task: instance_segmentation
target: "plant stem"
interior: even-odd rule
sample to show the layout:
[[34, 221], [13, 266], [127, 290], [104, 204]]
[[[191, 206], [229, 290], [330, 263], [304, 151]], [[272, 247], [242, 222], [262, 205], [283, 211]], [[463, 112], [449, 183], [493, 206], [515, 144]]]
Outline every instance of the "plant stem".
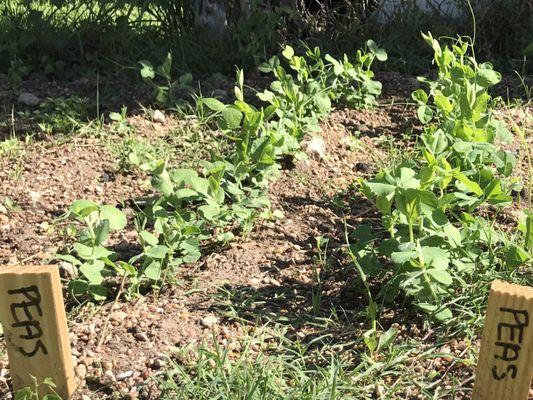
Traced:
[[121, 284], [113, 304], [107, 316], [102, 329], [101, 331], [101, 335], [96, 348], [100, 348], [103, 344], [104, 343], [107, 332], [107, 330], [112, 313], [117, 304], [120, 297], [124, 290], [125, 282], [127, 275], [126, 271], [125, 271], [122, 278]]

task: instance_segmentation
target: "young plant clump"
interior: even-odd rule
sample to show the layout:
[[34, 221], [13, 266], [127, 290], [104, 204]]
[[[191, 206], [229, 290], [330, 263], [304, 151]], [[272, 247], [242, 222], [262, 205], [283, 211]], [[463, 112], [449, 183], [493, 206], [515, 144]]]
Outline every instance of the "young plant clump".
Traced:
[[389, 302], [403, 292], [417, 307], [438, 320], [449, 320], [453, 314], [449, 305], [457, 291], [466, 291], [471, 283], [492, 271], [505, 271], [510, 274], [531, 259], [532, 216], [526, 214], [518, 226], [520, 240], [512, 242], [494, 226], [494, 219], [488, 220], [484, 215], [497, 215], [500, 209], [512, 202], [511, 191], [520, 189], [518, 182], [511, 176], [516, 160], [514, 155], [499, 148], [497, 142], [513, 140], [503, 123], [495, 119], [490, 107], [489, 88], [499, 82], [501, 77], [489, 63], [478, 63], [473, 55], [473, 45], [461, 39], [443, 47], [429, 34], [423, 36], [434, 52], [434, 60], [438, 68], [438, 78], [434, 81], [424, 78], [419, 79], [428, 86], [428, 90], [418, 89], [411, 95], [418, 105], [418, 117], [423, 125], [423, 132], [418, 145], [416, 159], [404, 162], [393, 170], [380, 172], [373, 179], [361, 182], [361, 191], [371, 200], [382, 215], [382, 223], [389, 237], [383, 241], [373, 236], [357, 248], [361, 264], [370, 276], [381, 275], [388, 272], [376, 267], [378, 257], [386, 257], [392, 264], [392, 275], [380, 293]]
[[[319, 48], [307, 49], [305, 56], [296, 56], [291, 46], [284, 47], [283, 56], [292, 72], [288, 73], [276, 56], [260, 68], [264, 72], [271, 72], [276, 79], [269, 89], [257, 95], [264, 104], [258, 108], [245, 100], [244, 93], [244, 72], [238, 69], [234, 104], [225, 104], [215, 98], [198, 98], [198, 108], [207, 108], [213, 113], [210, 117], [232, 145], [232, 150], [228, 156], [213, 155], [211, 160], [202, 162], [202, 170], [186, 169], [169, 169], [165, 161], [151, 162], [142, 166], [149, 168], [151, 187], [159, 194], [136, 212], [135, 223], [142, 252], [125, 261], [117, 261], [118, 255], [103, 246], [110, 231], [123, 229], [126, 222], [124, 214], [110, 206], [101, 206], [82, 200], [72, 204], [70, 215], [86, 226], [72, 250], [72, 254], [59, 256], [76, 266], [81, 273], [81, 278], [73, 281], [70, 286], [73, 296], [88, 293], [96, 300], [106, 299], [105, 280], [118, 275], [128, 280], [127, 293], [136, 293], [144, 283], [158, 286], [171, 280], [177, 267], [200, 260], [202, 244], [210, 242], [226, 243], [234, 239], [236, 234], [246, 235], [250, 232], [256, 219], [261, 216], [267, 218], [276, 216], [269, 211], [268, 186], [279, 174], [279, 160], [286, 155], [299, 154], [299, 144], [306, 133], [320, 131], [319, 122], [330, 113], [335, 102], [344, 102], [361, 108], [374, 106], [382, 85], [373, 79], [372, 64], [375, 59], [384, 61], [387, 57], [385, 52], [369, 39], [365, 51], [359, 50], [352, 62], [346, 54], [341, 62], [328, 55], [322, 58]], [[165, 102], [173, 86], [170, 75], [171, 56], [157, 70], [157, 74], [168, 82], [160, 89], [153, 81], [156, 73], [148, 62], [143, 61], [141, 74], [155, 85], [157, 102]]]

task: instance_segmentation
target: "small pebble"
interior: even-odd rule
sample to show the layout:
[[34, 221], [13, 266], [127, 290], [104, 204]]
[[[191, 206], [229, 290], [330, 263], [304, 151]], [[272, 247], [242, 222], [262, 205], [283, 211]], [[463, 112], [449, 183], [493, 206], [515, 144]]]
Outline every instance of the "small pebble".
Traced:
[[134, 334], [134, 338], [139, 341], [145, 342], [149, 340], [147, 335], [141, 332], [139, 332]]
[[79, 378], [83, 380], [86, 377], [87, 373], [87, 367], [83, 364], [81, 364], [76, 367], [76, 374]]
[[112, 383], [116, 382], [116, 378], [112, 371], [105, 371], [103, 378], [103, 381], [106, 383]]
[[118, 381], [122, 381], [127, 379], [133, 376], [133, 371], [130, 370], [116, 375], [117, 382]]
[[103, 361], [102, 364], [103, 369], [107, 371], [112, 370], [113, 368], [113, 363], [109, 361]]
[[219, 318], [213, 315], [208, 315], [201, 320], [201, 324], [205, 327], [210, 328], [217, 324], [219, 322]]
[[155, 110], [153, 114], [153, 121], [158, 123], [165, 124], [166, 122], [166, 118], [163, 112], [159, 110]]

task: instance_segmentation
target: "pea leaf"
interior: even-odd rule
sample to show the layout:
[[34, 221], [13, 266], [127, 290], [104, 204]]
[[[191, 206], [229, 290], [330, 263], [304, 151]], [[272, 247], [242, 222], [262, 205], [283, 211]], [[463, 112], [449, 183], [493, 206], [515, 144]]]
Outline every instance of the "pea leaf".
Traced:
[[414, 100], [421, 105], [423, 105], [427, 104], [428, 100], [428, 96], [426, 92], [422, 89], [419, 89], [411, 93], [411, 96], [413, 99]]
[[107, 296], [108, 293], [106, 288], [101, 285], [89, 285], [89, 291], [94, 300], [98, 301], [102, 301], [106, 300]]
[[177, 199], [184, 201], [189, 201], [198, 198], [198, 193], [194, 190], [186, 188], [184, 188], [175, 191], [175, 195]]
[[440, 94], [434, 97], [434, 102], [437, 107], [447, 113], [451, 112], [453, 110], [453, 106], [449, 99], [445, 96]]
[[158, 261], [154, 260], [148, 264], [144, 269], [142, 272], [143, 272], [144, 276], [151, 280], [156, 281], [160, 279], [161, 273], [161, 263]]
[[427, 124], [431, 121], [433, 117], [433, 113], [432, 109], [428, 106], [427, 105], [423, 105], [419, 107], [418, 106], [417, 113], [418, 117], [422, 124]]
[[73, 202], [70, 207], [70, 212], [75, 215], [81, 217], [85, 217], [92, 213], [93, 212], [98, 210], [98, 205], [95, 203], [91, 201], [87, 200], [78, 200], [74, 202]]
[[155, 259], [163, 259], [167, 256], [168, 249], [166, 246], [162, 245], [156, 245], [146, 250], [145, 254], [149, 257]]
[[441, 321], [445, 321], [451, 319], [453, 315], [450, 309], [446, 307], [440, 307], [436, 305], [427, 303], [418, 303], [417, 306], [424, 311], [432, 315], [436, 320]]
[[456, 179], [460, 182], [467, 191], [476, 194], [477, 196], [481, 196], [483, 195], [483, 191], [479, 185], [468, 178], [463, 173], [456, 175]]
[[114, 207], [109, 205], [105, 205], [100, 208], [100, 219], [109, 221], [109, 230], [119, 230], [124, 229], [127, 223], [126, 215], [121, 211]]
[[107, 238], [108, 238], [110, 229], [110, 225], [108, 220], [103, 220], [98, 224], [94, 230], [95, 238], [95, 244], [98, 245], [102, 244]]
[[222, 117], [226, 124], [223, 128], [224, 129], [234, 130], [240, 127], [243, 115], [242, 112], [232, 107], [226, 107], [222, 112]]
[[226, 107], [222, 102], [217, 99], [213, 98], [203, 98], [202, 100], [201, 98], [201, 103], [206, 105], [211, 110], [216, 112], [220, 112], [226, 108]]
[[165, 197], [169, 197], [173, 192], [174, 188], [171, 178], [168, 172], [165, 167], [165, 163], [163, 162], [157, 166], [153, 173], [154, 174], [151, 179], [151, 183], [152, 187], [162, 192]]
[[78, 243], [74, 243], [73, 247], [79, 257], [85, 260], [95, 260], [108, 257], [113, 253], [102, 246], [97, 246], [93, 247], [85, 245], [81, 243], [77, 242]]
[[421, 250], [421, 254], [425, 264], [430, 265], [437, 269], [446, 270], [449, 265], [450, 256], [449, 252], [441, 248], [432, 246], [422, 246]]
[[81, 296], [87, 293], [89, 289], [89, 284], [85, 281], [78, 279], [77, 280], [73, 280], [69, 282], [69, 284], [68, 288], [71, 294], [75, 297]]
[[376, 43], [373, 40], [369, 39], [371, 40], [367, 40], [366, 44], [370, 51], [375, 55], [378, 60], [382, 62], [387, 60], [387, 54], [385, 50], [378, 47]]
[[445, 307], [438, 310], [434, 315], [435, 318], [439, 321], [445, 321], [450, 320], [453, 316], [452, 312], [449, 308]]
[[198, 210], [201, 216], [205, 219], [209, 221], [213, 220], [218, 214], [219, 212], [219, 208], [211, 205], [203, 205], [198, 208]]
[[453, 279], [450, 273], [445, 270], [441, 269], [434, 268], [426, 269], [426, 273], [434, 280], [440, 283], [445, 286], [449, 286], [453, 283]]
[[495, 85], [501, 81], [501, 74], [491, 69], [484, 68], [477, 71], [475, 77], [475, 82], [479, 85], [486, 88]]
[[86, 263], [79, 267], [79, 270], [88, 281], [91, 284], [100, 285], [104, 279], [101, 272], [104, 267], [104, 263], [99, 260], [95, 260], [94, 262], [90, 262]]
[[156, 236], [149, 232], [145, 230], [139, 232], [139, 235], [142, 240], [146, 243], [151, 246], [157, 246], [159, 242], [158, 238]]
[[155, 73], [154, 69], [152, 65], [149, 61], [146, 60], [142, 60], [138, 62], [141, 64], [142, 68], [140, 71], [142, 78], [147, 79], [154, 79], [155, 77]]
[[292, 59], [295, 53], [294, 54], [294, 50], [291, 46], [287, 45], [284, 49], [282, 53], [282, 54], [285, 58], [289, 60]]
[[384, 183], [376, 182], [365, 182], [364, 184], [370, 191], [373, 195], [378, 196], [387, 196], [393, 194], [397, 188], [393, 185]]
[[511, 246], [507, 252], [505, 260], [506, 264], [509, 269], [514, 269], [522, 265], [527, 262], [530, 258], [529, 254], [525, 250], [520, 247], [515, 245], [511, 245]]

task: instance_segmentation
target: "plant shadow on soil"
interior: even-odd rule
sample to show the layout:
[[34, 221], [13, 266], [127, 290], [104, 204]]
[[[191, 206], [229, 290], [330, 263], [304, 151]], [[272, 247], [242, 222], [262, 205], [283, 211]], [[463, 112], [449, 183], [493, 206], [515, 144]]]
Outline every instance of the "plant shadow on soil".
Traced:
[[[334, 229], [317, 219], [309, 225], [314, 232], [318, 231], [325, 237], [329, 238], [326, 259], [320, 260], [317, 248], [307, 250], [305, 260], [286, 260], [279, 257], [271, 263], [260, 266], [260, 270], [271, 278], [263, 279], [263, 284], [251, 280], [250, 284], [234, 284], [228, 283], [220, 287], [215, 297], [215, 304], [210, 308], [225, 318], [247, 324], [258, 326], [266, 324], [278, 324], [289, 327], [288, 335], [289, 339], [298, 339], [317, 347], [341, 339], [345, 343], [353, 343], [360, 342], [364, 331], [370, 328], [370, 321], [365, 314], [368, 303], [362, 282], [346, 251], [344, 218], [346, 218], [346, 229], [350, 232], [360, 224], [377, 225], [378, 219], [371, 216], [367, 218], [353, 217], [362, 209], [369, 208], [370, 204], [357, 194], [346, 192], [342, 193], [349, 202], [342, 207], [333, 203], [332, 199], [316, 201], [308, 197], [285, 195], [278, 199], [279, 203], [300, 213], [303, 206], [311, 205], [326, 209], [335, 214]], [[398, 314], [389, 313], [378, 320], [385, 330], [395, 322], [421, 324], [410, 307], [402, 307]], [[316, 242], [316, 236], [308, 234], [297, 239], [288, 236], [287, 241], [300, 247]], [[372, 288], [373, 296], [377, 296], [379, 284]], [[316, 271], [320, 271], [320, 278], [318, 283]], [[304, 275], [312, 278], [302, 279]], [[389, 307], [384, 306], [383, 311]]]

